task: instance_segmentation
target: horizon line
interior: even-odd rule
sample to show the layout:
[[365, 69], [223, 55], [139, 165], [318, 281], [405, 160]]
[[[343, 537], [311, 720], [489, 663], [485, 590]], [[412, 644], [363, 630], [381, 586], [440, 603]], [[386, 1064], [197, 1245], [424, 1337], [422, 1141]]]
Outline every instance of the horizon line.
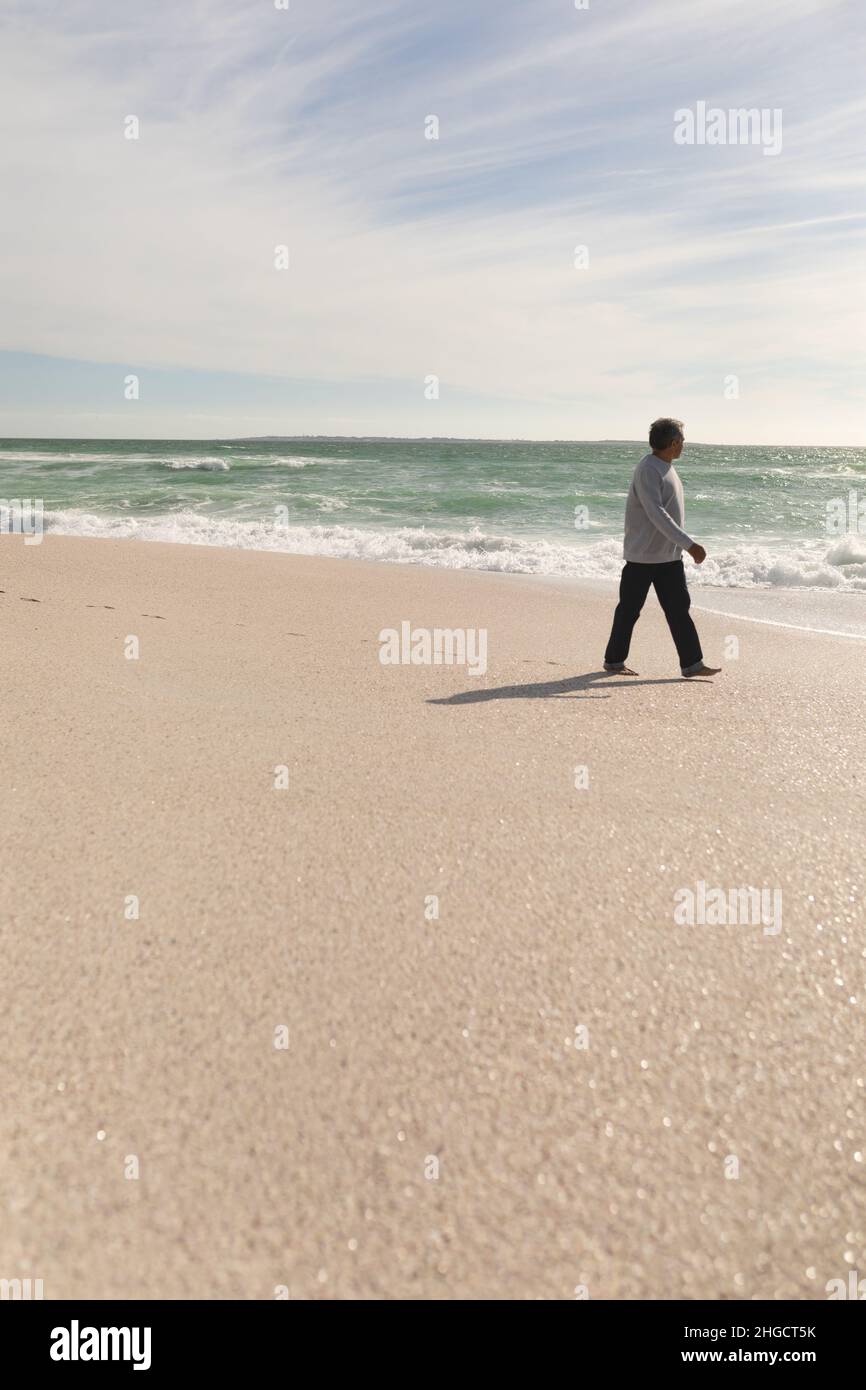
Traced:
[[[317, 434], [275, 435], [268, 434], [257, 436], [143, 436], [43, 435], [11, 436], [0, 435], [0, 443], [37, 442], [55, 443], [70, 442], [111, 443], [213, 443], [224, 444], [314, 442], [475, 443], [550, 444], [623, 444], [648, 445], [648, 441], [625, 437], [581, 438], [569, 437], [537, 438], [525, 436], [430, 436], [408, 435], [339, 435]], [[805, 449], [809, 448], [866, 450], [866, 444], [758, 443], [727, 443], [720, 441], [686, 440], [686, 446], [721, 448]]]

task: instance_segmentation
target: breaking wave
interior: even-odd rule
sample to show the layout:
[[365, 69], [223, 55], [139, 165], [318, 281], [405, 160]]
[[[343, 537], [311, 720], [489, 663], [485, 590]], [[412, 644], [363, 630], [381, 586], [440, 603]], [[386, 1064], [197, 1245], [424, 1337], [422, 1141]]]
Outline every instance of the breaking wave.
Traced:
[[[45, 529], [56, 534], [178, 543], [425, 565], [460, 570], [479, 570], [561, 577], [615, 579], [622, 568], [621, 540], [609, 538], [582, 544], [568, 544], [538, 537], [491, 535], [476, 527], [461, 531], [436, 531], [421, 527], [380, 529], [338, 525], [280, 526], [272, 519], [242, 520], [184, 510], [147, 518], [101, 516], [81, 510], [46, 512]], [[851, 534], [829, 544], [827, 540], [775, 546], [729, 544], [722, 540], [708, 546], [711, 555], [699, 569], [687, 561], [690, 584], [696, 587], [730, 588], [803, 588], [866, 592], [866, 536]]]

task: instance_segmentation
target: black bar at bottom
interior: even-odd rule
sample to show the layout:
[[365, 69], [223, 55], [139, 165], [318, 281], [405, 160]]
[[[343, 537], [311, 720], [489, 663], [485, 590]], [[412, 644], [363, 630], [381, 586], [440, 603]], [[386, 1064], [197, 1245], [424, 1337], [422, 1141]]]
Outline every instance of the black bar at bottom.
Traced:
[[[332, 1304], [329, 1315], [336, 1323], [323, 1323], [324, 1300], [311, 1303], [199, 1301], [161, 1302], [5, 1302], [0, 1305], [0, 1327], [5, 1365], [14, 1364], [19, 1374], [98, 1375], [100, 1368], [155, 1378], [187, 1371], [224, 1376], [241, 1371], [253, 1374], [273, 1365], [300, 1369], [299, 1354], [312, 1356], [316, 1370], [332, 1373], [343, 1349], [354, 1374], [409, 1370], [399, 1348], [408, 1332], [407, 1315], [433, 1318], [428, 1331], [442, 1333], [443, 1308], [424, 1314], [417, 1303], [399, 1303], [399, 1318], [388, 1317], [390, 1342], [378, 1347], [371, 1365], [371, 1336], [381, 1315], [365, 1303], [361, 1325], [355, 1308]], [[482, 1360], [482, 1347], [495, 1363], [497, 1350], [506, 1355], [546, 1361], [553, 1351], [587, 1370], [591, 1358], [612, 1375], [627, 1371], [656, 1372], [712, 1366], [733, 1370], [755, 1366], [771, 1370], [796, 1365], [826, 1373], [861, 1365], [864, 1324], [861, 1310], [831, 1301], [785, 1302], [577, 1302], [553, 1315], [535, 1312], [523, 1328], [511, 1313], [507, 1335], [498, 1332], [492, 1340], [483, 1322], [464, 1325]], [[457, 1368], [447, 1342], [425, 1343], [418, 1371], [453, 1375]], [[335, 1332], [348, 1320], [363, 1335], [348, 1342], [322, 1341], [323, 1330]], [[560, 1348], [550, 1346], [550, 1333], [564, 1336]], [[543, 1356], [535, 1339], [542, 1326], [545, 1338]]]

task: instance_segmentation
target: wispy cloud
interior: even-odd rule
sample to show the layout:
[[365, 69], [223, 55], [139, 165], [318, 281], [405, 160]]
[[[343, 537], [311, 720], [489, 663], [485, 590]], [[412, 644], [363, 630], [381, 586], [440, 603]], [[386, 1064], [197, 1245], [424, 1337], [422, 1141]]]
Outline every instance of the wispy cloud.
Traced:
[[[221, 373], [212, 401], [199, 379], [189, 417], [226, 419], [226, 373], [323, 384], [333, 418], [365, 420], [364, 432], [591, 435], [643, 434], [647, 417], [668, 408], [689, 419], [692, 438], [862, 441], [864, 131], [859, 7], [842, 0], [592, 0], [587, 11], [558, 0], [443, 0], [431, 7], [401, 1], [293, 0], [287, 12], [256, 0], [122, 6], [88, 0], [71, 7], [29, 1], [5, 9], [0, 114], [6, 133], [0, 163], [4, 200], [1, 349], [117, 365], [118, 374], [168, 369]], [[673, 113], [700, 100], [717, 106], [781, 109], [784, 148], [772, 159], [753, 146], [677, 146]], [[42, 411], [7, 409], [0, 419], [5, 432], [50, 433], [48, 401]], [[152, 411], [144, 391], [136, 425], [145, 433], [182, 432], [182, 417]], [[442, 377], [440, 401], [425, 401], [422, 381], [431, 372]], [[316, 429], [323, 413], [320, 394], [304, 416], [303, 428]], [[274, 246], [290, 246], [290, 270], [274, 270]], [[141, 120], [140, 139], [124, 139], [125, 116]], [[740, 398], [725, 399], [723, 381], [739, 376]], [[439, 140], [425, 140], [425, 118], [439, 120]], [[590, 249], [587, 269], [573, 265], [576, 245]]]

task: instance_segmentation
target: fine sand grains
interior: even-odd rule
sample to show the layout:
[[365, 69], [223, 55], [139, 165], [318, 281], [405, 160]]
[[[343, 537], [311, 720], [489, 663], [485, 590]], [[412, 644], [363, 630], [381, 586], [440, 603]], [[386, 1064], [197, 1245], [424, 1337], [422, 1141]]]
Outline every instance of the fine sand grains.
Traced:
[[[4, 960], [1, 1141], [5, 1160], [0, 1276], [42, 1278], [46, 1298], [387, 1297], [825, 1298], [827, 1281], [866, 1267], [864, 1161], [864, 645], [696, 612], [707, 659], [725, 669], [714, 682], [682, 682], [665, 623], [651, 599], [635, 633], [632, 681], [600, 672], [614, 596], [513, 577], [178, 546], [53, 538], [36, 547], [0, 540], [4, 773], [0, 917]], [[380, 663], [380, 632], [451, 632], [439, 651], [460, 657], [460, 633], [485, 633], [484, 673], [453, 664]], [[782, 905], [777, 933], [747, 914], [711, 914], [712, 890], [745, 905], [751, 889]]]

